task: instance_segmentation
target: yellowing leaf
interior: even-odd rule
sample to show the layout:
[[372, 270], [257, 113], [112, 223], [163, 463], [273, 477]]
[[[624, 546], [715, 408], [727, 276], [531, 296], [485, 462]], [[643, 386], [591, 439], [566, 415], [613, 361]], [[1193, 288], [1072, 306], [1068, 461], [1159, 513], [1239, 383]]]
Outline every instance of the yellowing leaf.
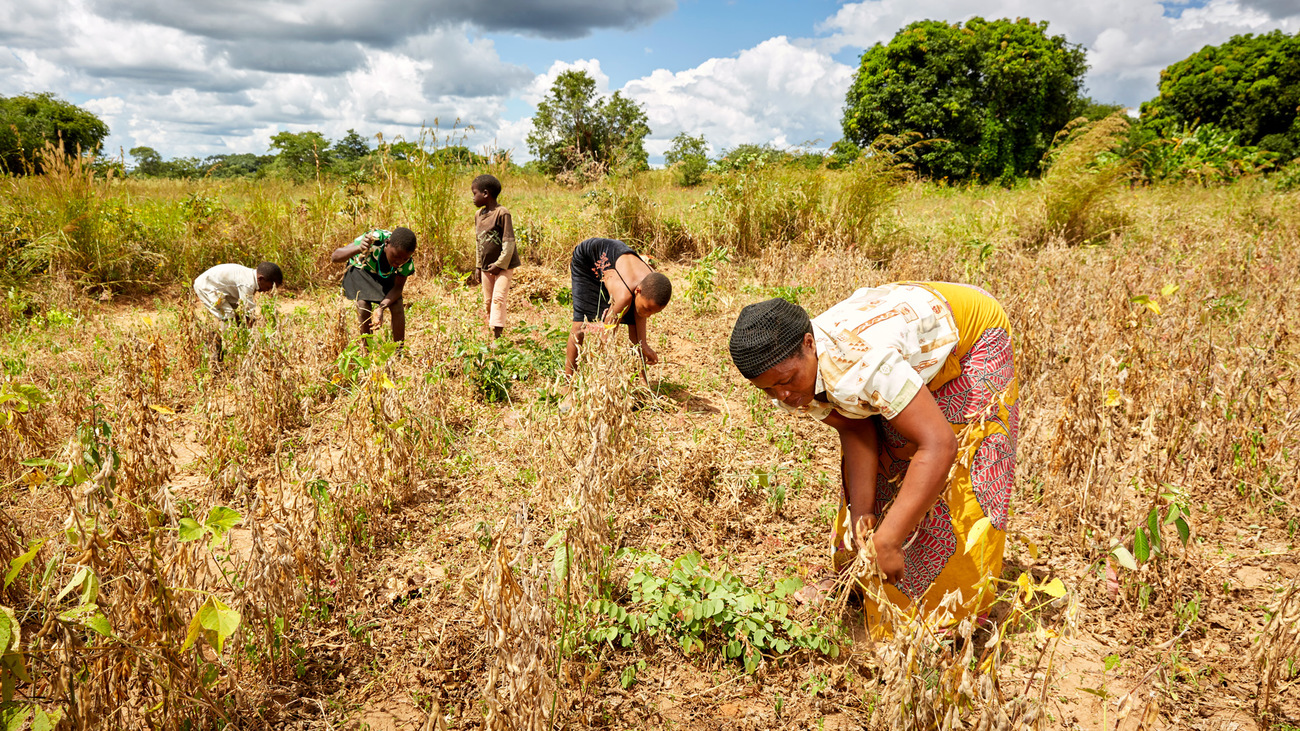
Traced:
[[1066, 587], [1060, 579], [1055, 579], [1039, 586], [1038, 590], [1049, 595], [1054, 598], [1059, 598], [1065, 595], [1067, 591]]
[[40, 468], [36, 468], [22, 476], [22, 481], [33, 490], [38, 486], [45, 483], [48, 479], [47, 475]]
[[1026, 602], [1031, 601], [1034, 595], [1034, 589], [1029, 576], [1027, 573], [1022, 573], [1018, 578], [1016, 583], [1020, 588]]
[[1036, 544], [1023, 535], [1018, 535], [1017, 538], [1023, 543], [1033, 559], [1037, 560], [1040, 555], [1040, 549]]
[[1122, 545], [1117, 545], [1112, 549], [1111, 553], [1120, 564], [1131, 571], [1136, 571], [1138, 567], [1133, 555], [1129, 552], [1127, 548]]
[[159, 413], [169, 415], [173, 415], [177, 412], [167, 407], [159, 404], [150, 404], [150, 408]]
[[381, 387], [385, 389], [392, 389], [396, 387], [394, 383], [387, 374], [381, 373], [378, 380]]
[[4, 578], [4, 587], [7, 588], [14, 580], [22, 568], [35, 557], [43, 545], [45, 539], [41, 539], [34, 542], [29, 550], [25, 553], [17, 557], [10, 562], [10, 567]]
[[1106, 407], [1112, 407], [1118, 405], [1121, 401], [1121, 392], [1117, 389], [1109, 389], [1106, 394], [1105, 403]]
[[182, 646], [182, 651], [191, 648], [200, 636], [220, 654], [226, 641], [237, 629], [241, 620], [240, 614], [226, 605], [214, 596], [209, 596], [196, 612], [189, 625], [186, 638]]
[[988, 517], [982, 517], [973, 525], [966, 538], [964, 553], [970, 553], [980, 542], [991, 526], [991, 522]]
[[1178, 292], [1180, 288], [1179, 285], [1173, 284], [1172, 283], [1164, 286], [1161, 291], [1161, 295], [1165, 297], [1169, 297]]
[[1147, 308], [1157, 315], [1161, 315], [1162, 313], [1160, 308], [1157, 302], [1153, 301], [1148, 301], [1144, 303]]

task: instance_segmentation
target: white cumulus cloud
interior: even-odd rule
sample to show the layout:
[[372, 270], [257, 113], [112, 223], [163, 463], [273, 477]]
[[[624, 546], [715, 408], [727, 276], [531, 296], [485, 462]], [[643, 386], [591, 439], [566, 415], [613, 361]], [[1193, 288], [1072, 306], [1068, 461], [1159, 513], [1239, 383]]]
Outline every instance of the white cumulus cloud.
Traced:
[[730, 58], [711, 58], [693, 69], [677, 72], [661, 70], [627, 83], [623, 90], [631, 98], [644, 105], [653, 135], [646, 148], [654, 155], [662, 154], [675, 134], [704, 135], [714, 152], [743, 143], [770, 143], [782, 147], [814, 142], [823, 147], [840, 137], [839, 124], [845, 93], [852, 76], [852, 69], [833, 60], [826, 51], [807, 45], [799, 45], [780, 35]]

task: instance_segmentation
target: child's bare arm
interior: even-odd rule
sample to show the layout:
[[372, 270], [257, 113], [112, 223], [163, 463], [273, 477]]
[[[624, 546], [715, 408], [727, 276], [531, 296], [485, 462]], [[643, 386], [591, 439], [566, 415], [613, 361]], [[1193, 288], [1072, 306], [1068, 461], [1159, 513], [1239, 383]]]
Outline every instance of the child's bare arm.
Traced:
[[627, 309], [632, 303], [635, 294], [627, 288], [617, 273], [612, 270], [606, 270], [603, 275], [603, 279], [605, 287], [610, 296], [611, 304], [606, 312], [604, 320], [607, 325], [617, 324]]
[[337, 248], [331, 255], [331, 262], [336, 263], [340, 263], [345, 262], [358, 253], [363, 253], [369, 250], [369, 246], [364, 244], [353, 244], [348, 246]]
[[380, 308], [388, 308], [392, 303], [401, 299], [405, 283], [408, 277], [403, 275], [396, 275], [394, 278], [394, 284], [385, 298], [380, 303]]
[[655, 365], [658, 361], [658, 356], [656, 351], [649, 345], [648, 338], [648, 318], [640, 316], [639, 314], [634, 317], [634, 323], [629, 327], [630, 331], [629, 334], [632, 340], [640, 349], [647, 365]]
[[331, 255], [331, 261], [334, 263], [342, 263], [359, 253], [364, 253], [369, 251], [374, 240], [372, 233], [368, 233], [350, 245], [336, 249]]

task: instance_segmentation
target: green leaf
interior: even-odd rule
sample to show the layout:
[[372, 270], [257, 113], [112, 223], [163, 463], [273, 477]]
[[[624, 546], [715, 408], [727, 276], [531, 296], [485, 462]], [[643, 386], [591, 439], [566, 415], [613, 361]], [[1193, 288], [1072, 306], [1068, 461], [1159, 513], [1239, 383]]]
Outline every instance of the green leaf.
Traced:
[[45, 541], [45, 539], [41, 539], [34, 542], [29, 550], [11, 561], [9, 570], [4, 577], [4, 587], [8, 588], [23, 567], [27, 565], [37, 554]]
[[752, 674], [756, 669], [759, 663], [760, 655], [757, 650], [753, 650], [744, 657], [744, 666], [746, 674]]
[[26, 723], [27, 719], [31, 713], [32, 707], [28, 705], [20, 705], [6, 701], [0, 709], [0, 726], [6, 731], [20, 731]]
[[58, 603], [75, 589], [83, 584], [89, 572], [88, 567], [82, 567], [65, 586], [57, 596], [54, 603]]
[[1190, 529], [1188, 524], [1184, 518], [1180, 517], [1175, 522], [1175, 526], [1181, 542], [1185, 548], [1187, 544], [1190, 536]]
[[569, 575], [570, 568], [570, 561], [569, 548], [567, 544], [562, 543], [556, 547], [552, 563], [552, 575], [557, 581]]
[[182, 651], [187, 650], [194, 645], [200, 635], [220, 654], [223, 648], [225, 640], [236, 631], [240, 623], [241, 618], [238, 612], [230, 608], [214, 596], [209, 596], [195, 614], [188, 628], [187, 636], [182, 646]]
[[85, 605], [89, 604], [93, 604], [97, 601], [100, 581], [96, 573], [88, 568], [86, 578], [82, 583], [81, 604]]
[[111, 624], [96, 604], [91, 603], [72, 608], [60, 614], [59, 618], [65, 621], [78, 623], [106, 637], [112, 637]]
[[178, 540], [183, 543], [196, 540], [202, 536], [204, 532], [203, 526], [193, 519], [188, 517], [180, 519], [178, 530]]
[[1116, 545], [1111, 552], [1120, 565], [1132, 571], [1136, 571], [1138, 567], [1132, 554], [1123, 545]]
[[800, 578], [796, 576], [779, 581], [775, 583], [774, 593], [777, 598], [784, 598], [803, 588], [804, 582]]
[[1150, 556], [1150, 545], [1144, 528], [1138, 528], [1135, 532], [1135, 537], [1134, 556], [1138, 564], [1146, 563]]
[[624, 669], [620, 677], [620, 683], [623, 689], [628, 689], [635, 683], [637, 674], [637, 669], [635, 665], [630, 665]]
[[1168, 509], [1168, 511], [1163, 524], [1172, 524], [1181, 514], [1181, 508], [1176, 504], [1171, 504]]
[[212, 531], [215, 538], [220, 539], [231, 529], [242, 521], [242, 516], [234, 510], [224, 506], [212, 506], [204, 526]]
[[52, 731], [58, 724], [62, 717], [62, 713], [61, 709], [57, 709], [48, 713], [43, 709], [36, 707], [34, 719], [33, 717], [30, 731]]
[[10, 610], [6, 606], [0, 614], [0, 653], [4, 652], [8, 650], [14, 637], [14, 619]]
[[1161, 540], [1159, 529], [1160, 523], [1158, 509], [1153, 509], [1149, 514], [1147, 523], [1150, 541], [1153, 548], [1159, 549]]
[[0, 664], [11, 672], [5, 679], [15, 678], [24, 682], [30, 682], [30, 678], [27, 673], [25, 666], [25, 656], [19, 652], [10, 652], [0, 657]]

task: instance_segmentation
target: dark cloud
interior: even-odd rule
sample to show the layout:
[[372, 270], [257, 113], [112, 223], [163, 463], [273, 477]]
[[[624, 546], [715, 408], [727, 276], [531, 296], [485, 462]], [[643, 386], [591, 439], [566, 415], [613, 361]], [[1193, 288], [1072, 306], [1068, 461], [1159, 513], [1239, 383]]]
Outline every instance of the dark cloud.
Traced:
[[209, 59], [224, 58], [231, 68], [278, 73], [288, 73], [315, 76], [335, 76], [358, 68], [365, 63], [365, 53], [355, 42], [318, 43], [295, 41], [270, 43], [263, 41], [211, 41], [206, 45]]
[[0, 3], [0, 47], [19, 48], [41, 48], [60, 44], [66, 40], [59, 31], [59, 14], [61, 9], [51, 2], [23, 2], [16, 0]]
[[408, 37], [449, 25], [468, 23], [485, 30], [519, 33], [557, 39], [577, 38], [601, 28], [630, 28], [652, 22], [676, 8], [676, 0], [503, 0], [488, 2], [481, 0], [343, 0], [328, 2], [305, 0], [189, 0], [93, 0], [97, 11], [109, 19], [131, 19], [174, 28], [205, 37], [232, 41], [245, 40], [337, 42], [352, 41], [389, 47]]
[[155, 91], [164, 92], [179, 88], [190, 89], [201, 92], [237, 93], [264, 85], [262, 79], [254, 79], [242, 74], [227, 74], [164, 66], [114, 65], [87, 63], [80, 66], [78, 70], [90, 77], [100, 79], [116, 79], [136, 82]]
[[445, 96], [473, 98], [503, 96], [531, 81], [533, 74], [526, 71], [519, 73], [511, 71], [514, 67], [501, 66], [504, 72], [486, 78], [472, 74], [448, 75], [441, 73], [426, 76], [422, 89], [426, 97], [432, 99]]
[[1238, 0], [1242, 6], [1264, 12], [1272, 19], [1277, 20], [1300, 15], [1300, 3], [1295, 0]]

